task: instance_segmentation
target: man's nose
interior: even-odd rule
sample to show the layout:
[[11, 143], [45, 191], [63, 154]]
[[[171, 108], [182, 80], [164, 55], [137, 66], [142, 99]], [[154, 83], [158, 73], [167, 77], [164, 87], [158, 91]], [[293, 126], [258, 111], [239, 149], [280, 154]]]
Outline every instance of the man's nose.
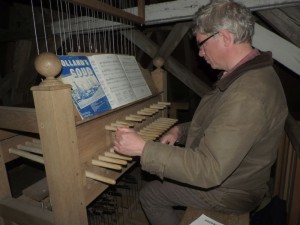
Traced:
[[198, 53], [200, 57], [203, 57], [205, 54], [205, 52], [201, 46], [199, 49], [199, 53]]

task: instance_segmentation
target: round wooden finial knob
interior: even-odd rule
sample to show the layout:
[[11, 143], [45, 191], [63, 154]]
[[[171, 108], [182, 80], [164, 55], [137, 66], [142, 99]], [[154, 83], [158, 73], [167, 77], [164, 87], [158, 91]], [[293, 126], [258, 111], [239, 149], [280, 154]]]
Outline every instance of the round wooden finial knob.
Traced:
[[34, 64], [36, 69], [38, 73], [47, 78], [53, 78], [61, 72], [62, 67], [60, 59], [54, 54], [49, 52], [45, 52], [47, 53], [42, 53], [36, 57]]
[[160, 68], [164, 65], [165, 61], [164, 58], [163, 58], [159, 56], [157, 57], [156, 57], [153, 59], [153, 63], [155, 67]]

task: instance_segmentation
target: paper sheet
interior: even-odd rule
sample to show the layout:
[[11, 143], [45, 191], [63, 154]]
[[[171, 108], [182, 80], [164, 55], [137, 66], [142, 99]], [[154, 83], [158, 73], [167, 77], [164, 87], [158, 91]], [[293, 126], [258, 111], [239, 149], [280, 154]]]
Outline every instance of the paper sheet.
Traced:
[[203, 214], [202, 215], [190, 224], [191, 225], [225, 225], [223, 224], [218, 222]]

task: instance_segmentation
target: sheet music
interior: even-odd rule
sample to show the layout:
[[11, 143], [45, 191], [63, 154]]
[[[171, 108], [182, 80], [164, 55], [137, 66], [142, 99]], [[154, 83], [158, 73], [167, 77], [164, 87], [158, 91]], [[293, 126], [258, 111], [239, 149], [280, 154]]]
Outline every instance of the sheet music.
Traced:
[[137, 100], [129, 81], [124, 73], [123, 67], [121, 65], [117, 55], [113, 54], [107, 54], [103, 55], [97, 55], [89, 56], [92, 65], [97, 67], [99, 74], [96, 72], [97, 77], [102, 85], [107, 90], [103, 90], [107, 93], [107, 96], [111, 104], [112, 108], [115, 108], [129, 103]]
[[122, 65], [125, 72], [134, 92], [137, 99], [141, 99], [143, 98], [151, 95], [151, 92], [145, 80], [137, 62], [134, 56], [126, 55], [118, 55], [118, 57]]
[[75, 104], [80, 114], [81, 118], [87, 118], [100, 113], [107, 111], [111, 109], [108, 99], [105, 95], [104, 89], [102, 87], [95, 74], [95, 73], [86, 56], [59, 56], [63, 67], [61, 73], [61, 78], [63, 82], [72, 86], [72, 97]]

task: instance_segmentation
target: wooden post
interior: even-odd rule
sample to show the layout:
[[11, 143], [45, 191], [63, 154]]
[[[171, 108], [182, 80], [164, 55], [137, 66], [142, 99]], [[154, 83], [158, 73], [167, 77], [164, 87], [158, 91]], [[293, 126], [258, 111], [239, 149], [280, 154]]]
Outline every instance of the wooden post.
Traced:
[[63, 84], [54, 77], [61, 71], [61, 64], [59, 59], [52, 53], [44, 53], [39, 55], [35, 61], [35, 66], [37, 71], [47, 78], [38, 86], [31, 87], [33, 94], [37, 117], [39, 131], [42, 147], [49, 190], [54, 216], [55, 225], [88, 225], [84, 196], [83, 183], [84, 175], [80, 165], [79, 152], [78, 148], [73, 108], [73, 102], [71, 96], [71, 86]]
[[[5, 198], [3, 197], [11, 196], [10, 188], [7, 174], [5, 166], [4, 156], [3, 155], [1, 143], [0, 144], [0, 176], [1, 180], [0, 185], [0, 199]], [[9, 222], [4, 220], [4, 219], [0, 217], [0, 225], [10, 225], [13, 224]], [[1, 130], [0, 133], [2, 132]], [[1, 137], [1, 133], [0, 136]], [[1, 138], [0, 139], [1, 141]]]

